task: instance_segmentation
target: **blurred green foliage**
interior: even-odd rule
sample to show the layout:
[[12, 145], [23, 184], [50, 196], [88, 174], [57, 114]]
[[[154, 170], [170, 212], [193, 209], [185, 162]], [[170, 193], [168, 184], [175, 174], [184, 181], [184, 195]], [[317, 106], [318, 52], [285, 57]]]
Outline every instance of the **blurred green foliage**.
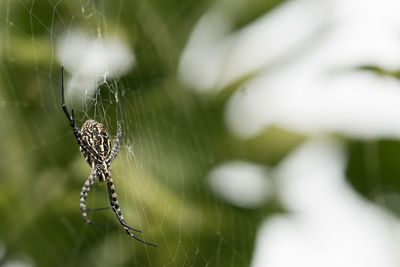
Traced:
[[347, 169], [347, 176], [353, 187], [365, 197], [377, 203], [390, 210], [400, 217], [400, 212], [398, 203], [399, 199], [392, 197], [399, 192], [400, 186], [400, 166], [398, 162], [400, 155], [400, 142], [393, 140], [381, 140], [359, 141], [348, 141], [347, 145], [349, 157]]

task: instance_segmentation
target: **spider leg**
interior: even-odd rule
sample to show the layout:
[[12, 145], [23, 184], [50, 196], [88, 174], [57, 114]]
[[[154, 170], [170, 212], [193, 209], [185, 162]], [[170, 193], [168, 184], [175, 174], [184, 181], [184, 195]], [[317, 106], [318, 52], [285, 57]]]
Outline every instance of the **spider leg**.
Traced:
[[82, 216], [83, 220], [87, 223], [91, 223], [91, 222], [87, 217], [86, 207], [86, 203], [85, 201], [90, 190], [94, 183], [95, 179], [95, 170], [93, 170], [83, 186], [80, 195], [80, 208], [82, 212]]
[[145, 241], [137, 237], [131, 233], [130, 233], [128, 229], [125, 229], [125, 230], [127, 233], [129, 235], [135, 239], [143, 243], [154, 247], [158, 247], [159, 246]]
[[109, 155], [106, 159], [105, 161], [108, 167], [109, 166], [110, 166], [112, 161], [116, 158], [120, 150], [120, 148], [126, 136], [126, 132], [123, 136], [122, 129], [122, 122], [124, 103], [124, 95], [123, 93], [121, 98], [120, 105], [120, 115], [118, 123], [117, 135], [114, 140], [113, 142], [113, 146]]
[[[79, 131], [75, 126], [74, 114], [74, 110], [73, 109], [71, 110], [72, 116], [69, 112], [65, 102], [64, 91], [64, 68], [62, 65], [62, 108], [73, 130], [75, 137], [80, 137]], [[76, 138], [79, 139], [81, 138]]]
[[141, 239], [137, 237], [128, 230], [131, 230], [141, 232], [141, 231], [132, 228], [126, 225], [121, 212], [117, 198], [114, 185], [111, 176], [108, 181], [107, 184], [109, 195], [110, 203], [119, 221], [128, 235], [142, 243], [155, 247], [159, 247], [156, 245], [148, 242]]
[[111, 165], [112, 161], [116, 158], [119, 153], [123, 140], [125, 136], [122, 136], [122, 129], [121, 124], [122, 123], [118, 122], [118, 126], [117, 135], [114, 140], [113, 142], [113, 146], [109, 155], [106, 159], [105, 161], [108, 167]]
[[115, 226], [111, 226], [97, 223], [93, 222], [92, 221], [88, 219], [87, 214], [86, 204], [85, 201], [89, 192], [95, 181], [95, 171], [94, 169], [86, 181], [82, 188], [82, 190], [80, 194], [80, 208], [82, 212], [82, 217], [85, 222], [89, 224], [101, 227], [111, 227], [115, 228]]
[[72, 112], [72, 117], [70, 114], [65, 103], [64, 92], [64, 68], [62, 65], [62, 108], [71, 125], [72, 128], [75, 128], [75, 124], [73, 114], [73, 109]]
[[128, 226], [124, 220], [122, 213], [120, 209], [119, 203], [117, 199], [116, 193], [112, 178], [110, 176], [107, 184], [108, 193], [110, 204], [118, 220], [122, 226], [126, 229], [132, 230], [137, 232], [142, 233], [142, 231]]
[[68, 120], [73, 131], [73, 133], [78, 144], [83, 150], [91, 154], [95, 157], [97, 161], [102, 161], [101, 157], [98, 154], [87, 142], [87, 141], [83, 139], [81, 134], [79, 130], [75, 125], [74, 115], [74, 111], [75, 110], [71, 109], [71, 115], [69, 112], [67, 107], [65, 103], [64, 90], [64, 68], [62, 65], [62, 108]]

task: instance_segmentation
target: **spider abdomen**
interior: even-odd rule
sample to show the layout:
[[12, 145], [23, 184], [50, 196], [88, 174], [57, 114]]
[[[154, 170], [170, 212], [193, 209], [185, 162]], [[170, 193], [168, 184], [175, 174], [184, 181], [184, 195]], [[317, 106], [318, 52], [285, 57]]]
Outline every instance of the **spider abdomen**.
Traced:
[[[110, 154], [111, 150], [111, 141], [107, 132], [104, 125], [94, 120], [87, 120], [82, 127], [81, 131], [82, 137], [87, 143], [97, 154], [103, 158], [105, 158]], [[82, 154], [91, 167], [92, 163], [96, 163], [96, 160], [91, 154], [81, 150]], [[90, 151], [89, 149], [86, 150]]]

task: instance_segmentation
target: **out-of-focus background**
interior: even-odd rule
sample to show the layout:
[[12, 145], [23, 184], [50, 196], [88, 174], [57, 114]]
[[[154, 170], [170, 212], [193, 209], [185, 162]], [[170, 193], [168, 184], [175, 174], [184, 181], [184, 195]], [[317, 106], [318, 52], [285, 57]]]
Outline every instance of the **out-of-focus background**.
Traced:
[[[269, 0], [188, 0], [105, 1], [2, 0], [0, 7], [0, 266], [283, 266], [400, 267], [400, 82], [400, 3], [396, 0]], [[124, 93], [123, 127], [127, 134], [121, 153], [112, 166], [119, 201], [128, 225], [143, 230], [139, 237], [160, 246], [155, 248], [139, 243], [125, 234], [111, 210], [90, 212], [89, 217], [96, 222], [119, 227], [101, 228], [84, 224], [79, 209], [79, 193], [91, 170], [80, 154], [67, 120], [61, 109], [61, 66], [65, 67], [66, 102], [75, 112], [77, 127], [90, 117], [104, 123], [110, 135], [115, 137], [121, 97]], [[97, 182], [87, 199], [88, 208], [108, 207], [106, 186]]]

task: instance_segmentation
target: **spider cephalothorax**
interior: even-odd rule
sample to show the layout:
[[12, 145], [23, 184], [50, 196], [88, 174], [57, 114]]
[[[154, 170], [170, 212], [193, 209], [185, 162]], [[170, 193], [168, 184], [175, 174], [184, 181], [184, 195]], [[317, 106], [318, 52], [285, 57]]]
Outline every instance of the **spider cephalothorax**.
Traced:
[[72, 109], [70, 114], [65, 103], [64, 96], [64, 72], [62, 67], [62, 108], [72, 128], [76, 140], [80, 148], [81, 153], [89, 165], [92, 169], [92, 171], [82, 188], [80, 195], [80, 208], [82, 212], [82, 217], [85, 222], [91, 224], [101, 226], [101, 224], [94, 223], [87, 218], [86, 199], [88, 194], [96, 179], [100, 182], [106, 182], [107, 186], [110, 205], [120, 223], [128, 235], [143, 243], [153, 246], [157, 246], [140, 239], [131, 233], [130, 230], [138, 232], [142, 231], [130, 227], [126, 224], [121, 211], [117, 197], [112, 177], [112, 172], [109, 168], [112, 162], [119, 153], [121, 144], [123, 140], [122, 131], [122, 112], [123, 106], [121, 100], [120, 105], [120, 118], [118, 122], [118, 127], [117, 134], [111, 146], [111, 141], [104, 125], [94, 120], [87, 120], [79, 131], [75, 125], [74, 114], [74, 110]]

